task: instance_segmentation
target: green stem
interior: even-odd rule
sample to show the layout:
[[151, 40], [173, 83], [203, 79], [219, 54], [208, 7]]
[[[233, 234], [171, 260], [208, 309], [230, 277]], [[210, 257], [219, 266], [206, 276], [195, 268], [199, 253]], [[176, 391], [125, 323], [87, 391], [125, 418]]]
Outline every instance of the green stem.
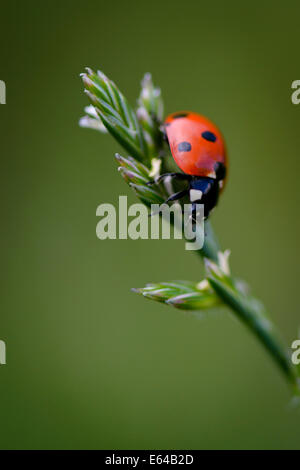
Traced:
[[215, 235], [211, 225], [209, 221], [205, 221], [205, 240], [203, 248], [197, 252], [197, 253], [201, 255], [202, 257], [207, 258], [217, 263], [218, 263], [218, 252], [222, 250], [221, 249], [219, 245], [219, 243]]
[[[220, 278], [212, 272], [208, 277], [211, 286], [219, 297], [227, 306], [233, 310], [240, 320], [248, 326], [267, 350], [288, 381], [291, 385], [295, 394], [300, 395], [300, 388], [298, 370], [293, 364], [287, 350], [274, 326], [268, 318], [261, 304], [251, 297], [242, 292], [238, 286], [234, 278], [225, 274]], [[202, 257], [207, 258], [218, 265], [218, 252], [220, 249], [212, 228], [209, 222], [205, 223], [205, 243], [203, 249], [198, 252]]]
[[297, 369], [292, 365], [291, 359], [288, 355], [285, 347], [282, 343], [277, 332], [271, 322], [266, 319], [251, 307], [251, 303], [247, 302], [247, 299], [238, 292], [236, 292], [221, 281], [209, 276], [208, 279], [214, 290], [224, 303], [228, 305], [237, 315], [254, 333], [270, 354], [293, 387], [297, 388]]

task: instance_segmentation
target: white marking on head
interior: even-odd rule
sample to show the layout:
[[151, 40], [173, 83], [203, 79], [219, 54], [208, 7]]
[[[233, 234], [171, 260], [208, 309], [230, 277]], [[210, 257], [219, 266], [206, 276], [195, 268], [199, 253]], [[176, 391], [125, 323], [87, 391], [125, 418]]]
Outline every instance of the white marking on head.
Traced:
[[201, 200], [203, 194], [202, 191], [194, 189], [190, 189], [190, 201], [192, 202]]
[[223, 187], [223, 180], [220, 180], [219, 183], [219, 188], [222, 189]]
[[211, 172], [207, 174], [207, 178], [208, 177], [216, 179], [216, 173], [215, 172]]

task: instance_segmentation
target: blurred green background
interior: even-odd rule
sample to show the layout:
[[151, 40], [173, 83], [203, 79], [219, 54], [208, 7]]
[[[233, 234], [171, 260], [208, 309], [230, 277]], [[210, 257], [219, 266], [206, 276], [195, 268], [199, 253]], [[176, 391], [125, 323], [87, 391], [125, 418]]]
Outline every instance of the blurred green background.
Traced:
[[120, 149], [111, 137], [77, 127], [87, 101], [79, 76], [86, 65], [104, 70], [134, 105], [143, 73], [150, 71], [163, 92], [166, 113], [189, 108], [214, 119], [226, 137], [230, 161], [229, 183], [211, 220], [224, 248], [232, 249], [232, 270], [249, 282], [290, 344], [296, 338], [299, 325], [298, 268], [297, 244], [299, 239], [298, 202], [300, 107], [291, 104], [291, 81], [300, 79], [299, 52], [300, 2], [291, 0], [282, 4], [271, 1], [238, 2], [170, 1], [133, 2], [75, 1], [12, 1], [1, 4], [1, 60], [0, 77], [7, 84], [7, 104], [0, 106], [1, 131], [2, 279], [0, 338], [7, 343], [7, 365], [0, 367], [0, 448], [69, 448], [156, 449], [299, 448], [300, 413], [290, 408], [290, 392], [279, 371], [254, 337], [226, 310], [211, 312], [199, 318], [136, 296], [129, 289], [153, 281], [180, 279], [200, 280], [204, 270], [197, 256], [185, 251], [182, 241], [101, 241], [96, 238], [96, 207], [103, 202], [117, 204], [119, 195], [127, 194], [131, 203], [137, 201], [118, 174], [113, 154]]

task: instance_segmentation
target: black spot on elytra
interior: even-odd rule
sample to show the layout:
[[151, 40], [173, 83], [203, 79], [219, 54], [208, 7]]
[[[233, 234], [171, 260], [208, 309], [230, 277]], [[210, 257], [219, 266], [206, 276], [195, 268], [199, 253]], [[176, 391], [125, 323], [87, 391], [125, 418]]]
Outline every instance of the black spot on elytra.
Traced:
[[178, 114], [174, 114], [172, 117], [173, 119], [184, 118], [188, 116], [188, 113], [176, 113]]
[[181, 152], [187, 152], [191, 151], [192, 147], [190, 143], [188, 142], [183, 142], [179, 143], [178, 147], [178, 151]]
[[218, 139], [217, 138], [215, 134], [209, 131], [206, 131], [201, 134], [203, 138], [207, 140], [207, 141], [214, 142]]

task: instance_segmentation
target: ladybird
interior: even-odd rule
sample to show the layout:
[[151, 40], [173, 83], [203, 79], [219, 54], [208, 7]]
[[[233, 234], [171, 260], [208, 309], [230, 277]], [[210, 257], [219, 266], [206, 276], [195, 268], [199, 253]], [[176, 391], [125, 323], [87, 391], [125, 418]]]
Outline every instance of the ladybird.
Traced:
[[220, 193], [224, 187], [227, 167], [227, 160], [225, 143], [222, 135], [217, 126], [204, 116], [193, 112], [178, 112], [169, 115], [165, 120], [163, 127], [164, 134], [169, 145], [171, 153], [177, 165], [183, 173], [167, 173], [159, 176], [155, 181], [157, 183], [169, 176], [176, 179], [188, 182], [188, 189], [181, 191], [170, 196], [166, 202], [178, 200], [188, 195], [193, 209], [197, 203], [204, 205], [204, 217], [207, 218], [212, 210], [217, 204]]

